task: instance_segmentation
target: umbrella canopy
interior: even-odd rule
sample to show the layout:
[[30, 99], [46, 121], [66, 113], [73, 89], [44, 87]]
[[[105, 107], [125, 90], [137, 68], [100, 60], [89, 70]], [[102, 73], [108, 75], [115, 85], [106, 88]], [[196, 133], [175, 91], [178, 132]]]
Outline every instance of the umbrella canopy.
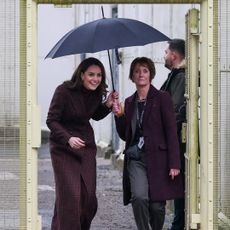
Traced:
[[131, 19], [119, 18], [103, 18], [85, 24], [74, 29], [70, 31], [60, 39], [57, 43], [48, 54], [45, 58], [54, 58], [67, 55], [83, 53], [94, 53], [99, 51], [125, 47], [145, 45], [151, 43], [162, 41], [167, 41], [171, 39], [154, 28], [140, 21], [135, 20]]
[[114, 86], [113, 75], [110, 57], [109, 53], [109, 49], [116, 49], [124, 47], [138, 46], [142, 46], [151, 43], [162, 41], [167, 41], [171, 39], [156, 29], [140, 21], [132, 19], [120, 18], [104, 18], [103, 7], [102, 10], [103, 18], [90, 22], [78, 27], [73, 29], [63, 36], [51, 50], [47, 55], [46, 58], [55, 58], [59, 57], [73, 54], [88, 53], [93, 53], [98, 52], [103, 50], [107, 50], [108, 54], [111, 75], [112, 85], [114, 91]]

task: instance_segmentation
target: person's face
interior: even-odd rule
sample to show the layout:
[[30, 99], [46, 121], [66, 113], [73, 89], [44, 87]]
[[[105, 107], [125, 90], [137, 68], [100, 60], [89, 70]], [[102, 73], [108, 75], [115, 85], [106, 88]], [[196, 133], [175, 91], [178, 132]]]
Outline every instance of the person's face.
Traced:
[[150, 72], [147, 66], [139, 64], [135, 64], [137, 65], [134, 67], [132, 80], [133, 80], [134, 84], [135, 83], [137, 87], [140, 86], [145, 86], [150, 84]]
[[102, 80], [102, 72], [100, 67], [96, 65], [92, 65], [88, 67], [88, 69], [84, 72], [86, 73], [82, 73], [81, 77], [83, 82], [83, 85], [86, 89], [91, 90], [96, 90], [97, 88], [100, 84]]
[[169, 49], [169, 45], [168, 45], [165, 51], [164, 59], [165, 61], [165, 67], [171, 70], [173, 67], [173, 61], [174, 63], [175, 56], [174, 52]]

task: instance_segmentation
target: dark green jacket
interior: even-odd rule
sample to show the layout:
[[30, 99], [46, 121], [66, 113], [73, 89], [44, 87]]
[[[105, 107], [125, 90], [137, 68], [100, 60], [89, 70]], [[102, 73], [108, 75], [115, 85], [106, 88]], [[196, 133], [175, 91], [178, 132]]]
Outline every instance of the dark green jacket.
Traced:
[[173, 101], [175, 113], [176, 113], [176, 119], [177, 123], [181, 128], [181, 123], [185, 121], [186, 119], [186, 100], [184, 95], [185, 93], [185, 69], [183, 68], [179, 68], [181, 69], [173, 69], [169, 74], [167, 79], [164, 83], [161, 88], [161, 90], [166, 91], [171, 95]]
[[181, 170], [184, 171], [185, 169], [185, 165], [184, 154], [186, 150], [186, 145], [182, 141], [182, 131], [181, 133], [182, 127], [182, 123], [187, 121], [186, 120], [186, 108], [185, 89], [185, 70], [184, 68], [181, 68], [177, 69], [173, 69], [169, 74], [167, 79], [163, 85], [162, 84], [161, 90], [166, 91], [171, 95], [173, 101], [175, 114], [176, 114], [177, 130], [178, 139], [179, 143], [181, 159], [181, 166], [182, 166]]

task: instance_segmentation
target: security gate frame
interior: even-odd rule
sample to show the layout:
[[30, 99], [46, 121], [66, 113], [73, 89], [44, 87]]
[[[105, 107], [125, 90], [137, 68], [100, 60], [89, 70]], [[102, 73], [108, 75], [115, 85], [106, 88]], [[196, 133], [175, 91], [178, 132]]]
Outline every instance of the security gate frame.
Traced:
[[20, 152], [26, 152], [25, 156], [21, 158], [22, 171], [26, 174], [25, 181], [21, 183], [21, 190], [23, 195], [26, 192], [25, 196], [21, 196], [22, 203], [20, 220], [21, 229], [41, 229], [41, 219], [38, 215], [37, 194], [37, 149], [40, 145], [40, 125], [38, 121], [40, 121], [40, 109], [37, 103], [37, 71], [37, 49], [36, 51], [37, 43], [36, 39], [37, 35], [37, 4], [55, 4], [66, 5], [70, 4], [111, 3], [127, 3], [176, 4], [174, 3], [183, 4], [193, 3], [200, 4], [200, 32], [199, 36], [200, 48], [200, 136], [200, 212], [188, 219], [189, 223], [187, 229], [196, 229], [209, 230], [216, 229], [214, 222], [216, 222], [214, 212], [215, 207], [217, 207], [214, 190], [214, 185], [216, 181], [214, 173], [217, 169], [217, 164], [214, 159], [217, 155], [218, 147], [218, 115], [216, 111], [218, 111], [218, 49], [218, 35], [217, 31], [218, 15], [218, 0], [145, 0], [144, 2], [139, 0], [124, 1], [93, 0], [95, 1], [81, 0], [20, 0], [20, 97], [20, 118]]

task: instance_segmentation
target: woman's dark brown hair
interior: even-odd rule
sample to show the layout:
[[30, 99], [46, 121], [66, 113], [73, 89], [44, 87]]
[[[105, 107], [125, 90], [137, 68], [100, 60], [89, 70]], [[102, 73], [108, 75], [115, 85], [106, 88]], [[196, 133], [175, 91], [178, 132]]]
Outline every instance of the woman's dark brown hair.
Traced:
[[101, 70], [102, 76], [102, 80], [100, 84], [96, 90], [95, 91], [102, 95], [104, 99], [106, 96], [107, 92], [106, 88], [108, 87], [106, 83], [106, 77], [104, 65], [97, 59], [92, 57], [91, 57], [82, 61], [77, 68], [73, 74], [71, 80], [63, 82], [67, 85], [68, 88], [75, 89], [79, 89], [83, 86], [83, 82], [81, 76], [82, 72], [84, 74], [89, 67], [93, 65], [94, 65], [98, 66]]
[[135, 58], [132, 62], [130, 68], [129, 77], [132, 81], [133, 79], [133, 73], [136, 65], [139, 64], [148, 68], [150, 72], [150, 82], [151, 82], [153, 78], [154, 78], [156, 73], [155, 69], [155, 65], [153, 61], [149, 58], [145, 57], [139, 57]]

